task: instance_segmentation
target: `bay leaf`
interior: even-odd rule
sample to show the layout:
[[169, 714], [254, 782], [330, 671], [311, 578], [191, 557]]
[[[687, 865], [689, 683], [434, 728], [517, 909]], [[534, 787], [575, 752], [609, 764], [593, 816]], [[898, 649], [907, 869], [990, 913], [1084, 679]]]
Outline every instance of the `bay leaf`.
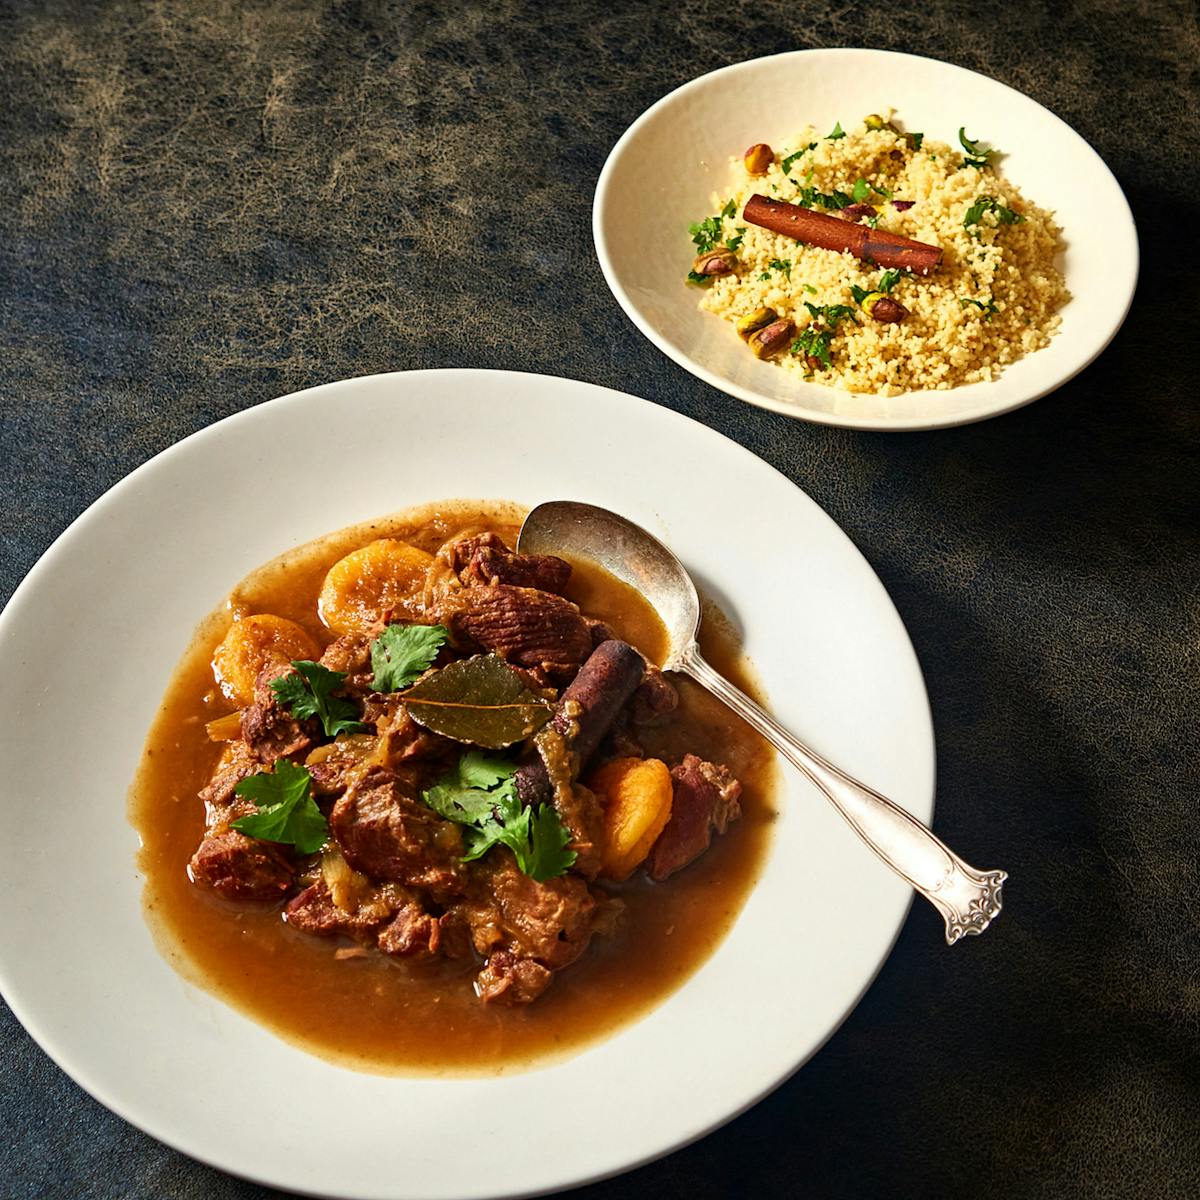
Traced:
[[551, 706], [528, 689], [520, 675], [495, 654], [486, 654], [452, 663], [430, 673], [402, 695], [409, 715], [426, 729], [458, 741], [490, 749], [501, 749], [532, 736], [548, 722], [553, 714]]

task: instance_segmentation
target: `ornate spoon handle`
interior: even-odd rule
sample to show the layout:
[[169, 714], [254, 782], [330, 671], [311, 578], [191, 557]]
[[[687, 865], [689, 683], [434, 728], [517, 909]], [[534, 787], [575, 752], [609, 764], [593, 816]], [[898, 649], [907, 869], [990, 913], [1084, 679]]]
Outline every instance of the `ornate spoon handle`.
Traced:
[[796, 739], [771, 716], [710, 666], [693, 643], [672, 667], [686, 672], [755, 728], [824, 793], [863, 841], [890, 867], [936, 907], [945, 919], [947, 944], [953, 944], [966, 934], [980, 935], [1001, 910], [1001, 887], [1008, 875], [1002, 870], [980, 871], [966, 864], [916, 819], [877, 792], [849, 776]]

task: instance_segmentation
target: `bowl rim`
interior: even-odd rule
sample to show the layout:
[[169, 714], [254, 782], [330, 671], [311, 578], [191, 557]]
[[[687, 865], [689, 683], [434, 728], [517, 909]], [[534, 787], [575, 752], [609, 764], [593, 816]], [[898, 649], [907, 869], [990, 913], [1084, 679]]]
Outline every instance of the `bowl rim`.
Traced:
[[[1140, 245], [1132, 210], [1117, 178], [1092, 145], [1085, 138], [1044, 105], [1017, 89], [980, 72], [934, 57], [868, 47], [830, 47], [783, 52], [741, 61], [702, 74], [672, 89], [640, 114], [614, 144], [598, 177], [592, 208], [592, 236], [597, 259], [609, 289], [633, 325], [666, 356], [709, 385], [750, 404], [803, 421], [869, 432], [910, 432], [952, 428], [990, 419], [1026, 406], [1060, 388], [1092, 364], [1109, 345], [1125, 321], [1133, 301], [1140, 272]], [[863, 54], [936, 66], [950, 72], [981, 79], [1026, 104], [1032, 106], [1063, 135], [1075, 139], [1090, 153], [1111, 183], [1129, 224], [1125, 230], [1132, 266], [1124, 298], [1112, 311], [1107, 325], [1066, 373], [1029, 393], [990, 407], [985, 406], [949, 417], [862, 417], [849, 413], [827, 412], [803, 408], [794, 402], [746, 387], [700, 364], [658, 332], [644, 319], [620, 279], [603, 232], [603, 216], [620, 158], [661, 110], [710, 85], [716, 78], [751, 72], [765, 63], [786, 59], [811, 61], [818, 57], [836, 58]]]

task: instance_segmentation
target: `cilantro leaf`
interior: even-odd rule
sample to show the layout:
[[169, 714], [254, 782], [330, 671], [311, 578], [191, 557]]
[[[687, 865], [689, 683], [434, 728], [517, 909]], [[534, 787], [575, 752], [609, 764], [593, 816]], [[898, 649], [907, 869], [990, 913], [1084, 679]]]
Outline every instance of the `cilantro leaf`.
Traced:
[[967, 153], [961, 166], [969, 166], [982, 170], [991, 166], [991, 160], [995, 153], [994, 149], [986, 148], [980, 149], [978, 141], [970, 139], [965, 136], [965, 127], [960, 127], [958, 134], [959, 141]]
[[792, 344], [791, 350], [792, 354], [802, 354], [808, 358], [815, 358], [826, 367], [831, 366], [830, 345], [833, 334], [832, 330], [819, 331], [811, 325], [804, 329]]
[[768, 265], [771, 270], [777, 270], [783, 272], [786, 278], [790, 281], [790, 276], [791, 264], [790, 260], [773, 259], [769, 261]]
[[973, 225], [983, 225], [982, 217], [989, 212], [995, 216], [998, 225], [1022, 223], [1025, 217], [1000, 204], [993, 196], [984, 195], [977, 198], [975, 202], [969, 207], [964, 217], [963, 224], [966, 229]]
[[735, 251], [740, 248], [746, 232], [746, 227], [737, 227], [735, 236], [728, 239], [725, 244], [730, 251]]
[[871, 191], [871, 186], [865, 178], [859, 177], [854, 183], [851, 194], [852, 198], [855, 203], [861, 203], [866, 201]]
[[535, 880], [541, 881], [564, 874], [575, 861], [577, 852], [566, 848], [570, 840], [570, 835], [552, 807], [542, 804], [529, 820], [529, 848], [527, 858], [522, 862], [520, 853], [517, 854], [520, 869]]
[[457, 766], [458, 777], [462, 784], [467, 787], [489, 789], [508, 779], [515, 773], [516, 767], [509, 760], [486, 755], [482, 750], [471, 750], [461, 757]]
[[858, 323], [854, 315], [854, 308], [850, 305], [835, 305], [817, 306], [805, 301], [805, 306], [815, 320], [824, 320], [829, 326], [831, 331], [835, 330], [840, 321], [847, 319], [857, 325]]
[[320, 719], [326, 736], [335, 738], [339, 733], [363, 731], [367, 726], [356, 719], [357, 709], [348, 699], [334, 697], [332, 693], [345, 681], [346, 673], [334, 672], [311, 660], [295, 660], [290, 664], [298, 674], [290, 674], [272, 681], [270, 686], [280, 705], [288, 708], [292, 716], [301, 719], [315, 716]]
[[464, 826], [464, 862], [477, 860], [498, 844], [510, 847], [521, 871], [540, 882], [562, 874], [575, 862], [576, 852], [565, 849], [571, 838], [554, 808], [543, 804], [536, 809], [523, 807], [515, 786], [516, 764], [473, 749], [462, 756], [451, 771], [421, 796], [425, 803], [441, 816]]
[[792, 154], [784, 158], [781, 162], [781, 169], [785, 175], [790, 175], [790, 170], [793, 163], [807, 152], [813, 149], [817, 146], [818, 142], [811, 142], [805, 147], [803, 147]]
[[431, 626], [391, 624], [372, 642], [370, 650], [373, 673], [372, 686], [376, 692], [397, 691], [409, 686], [427, 670], [449, 635], [447, 629], [439, 624]]
[[[723, 207], [718, 214], [688, 226], [688, 231], [700, 254], [705, 254], [721, 242], [723, 221], [734, 216], [736, 212], [736, 202], [731, 198]], [[689, 273], [688, 282], [699, 282], [693, 277], [694, 273]], [[739, 233], [744, 234], [743, 228]]]
[[462, 756], [451, 770], [423, 794], [422, 800], [443, 818], [465, 824], [472, 824], [490, 820], [496, 806], [510, 803], [509, 788], [497, 786], [509, 784], [516, 770], [515, 765], [507, 760], [487, 755], [481, 750], [471, 750]]
[[870, 294], [869, 290], [853, 283], [850, 288], [855, 303], [861, 305], [862, 301]]
[[903, 268], [885, 270], [877, 282], [874, 290], [885, 294], [891, 291], [899, 280], [906, 272]]
[[236, 794], [253, 802], [257, 807], [257, 811], [234, 820], [230, 825], [236, 830], [255, 839], [295, 846], [301, 854], [311, 854], [320, 849], [328, 839], [328, 824], [311, 795], [311, 774], [287, 759], [278, 759], [272, 773], [259, 773], [242, 780], [234, 789]]
[[814, 207], [818, 205], [826, 208], [839, 210], [849, 206], [852, 202], [851, 197], [845, 193], [836, 189], [831, 193], [823, 193], [810, 186], [801, 189], [801, 204], [807, 207]]
[[840, 127], [840, 121], [835, 124], [834, 130], [823, 140], [838, 140], [843, 138], [846, 136], [841, 126]]
[[703, 254], [711, 250], [713, 246], [719, 243], [721, 236], [722, 220], [721, 216], [712, 216], [700, 222], [689, 225], [688, 231], [699, 252]]

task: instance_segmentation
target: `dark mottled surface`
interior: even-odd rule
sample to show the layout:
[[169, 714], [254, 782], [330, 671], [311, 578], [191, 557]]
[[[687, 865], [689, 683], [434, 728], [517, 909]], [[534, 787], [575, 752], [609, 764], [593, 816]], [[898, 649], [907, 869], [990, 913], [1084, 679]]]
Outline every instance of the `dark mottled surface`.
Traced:
[[[286, 391], [341, 377], [397, 368], [469, 365], [556, 372], [639, 392], [701, 419], [753, 449], [814, 495], [860, 546], [891, 589], [926, 670], [939, 737], [939, 832], [982, 862], [1002, 861], [1015, 877], [1004, 919], [989, 936], [948, 953], [930, 911], [916, 909], [876, 984], [839, 1033], [797, 1077], [732, 1125], [659, 1163], [579, 1194], [589, 1197], [871, 1196], [1184, 1197], [1200, 1195], [1200, 888], [1196, 813], [1198, 437], [1193, 256], [1183, 254], [1179, 231], [1197, 218], [1197, 8], [1185, 2], [1007, 6], [753, 3], [525, 4], [499, 0], [483, 5], [216, 3], [0, 6], [0, 520], [0, 600], [69, 521], [129, 469], [200, 426]], [[803, 425], [731, 402], [662, 358], [628, 323], [607, 292], [590, 251], [591, 188], [609, 147], [635, 115], [670, 88], [704, 71], [760, 53], [844, 43], [920, 52], [979, 69], [1031, 94], [1080, 130], [1112, 167], [1129, 195], [1142, 236], [1144, 271], [1130, 320], [1101, 360], [1052, 398], [990, 424], [927, 435], [874, 436]], [[182, 1158], [111, 1116], [56, 1069], [4, 1009], [0, 1022], [0, 1194], [6, 1197], [238, 1199], [274, 1195]]]

